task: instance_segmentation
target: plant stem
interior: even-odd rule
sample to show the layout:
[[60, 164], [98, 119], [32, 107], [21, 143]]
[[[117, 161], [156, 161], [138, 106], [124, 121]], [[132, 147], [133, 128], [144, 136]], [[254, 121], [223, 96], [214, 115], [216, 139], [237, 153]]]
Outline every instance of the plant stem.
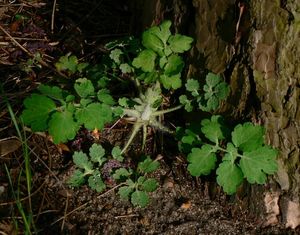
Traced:
[[124, 147], [121, 152], [122, 155], [125, 151], [126, 153], [127, 148], [129, 147], [133, 140], [136, 135], [141, 127], [143, 126], [143, 122], [136, 122], [134, 125], [133, 130], [129, 139]]
[[157, 116], [172, 112], [180, 109], [184, 106], [183, 105], [179, 105], [177, 106], [169, 109], [163, 110], [161, 110], [153, 112], [152, 116], [153, 114], [153, 116]]
[[123, 108], [124, 114], [125, 114], [131, 117], [140, 118], [141, 114], [136, 110], [133, 109]]
[[143, 139], [142, 146], [142, 150], [144, 150], [146, 142], [147, 132], [147, 125], [143, 125]]
[[[215, 147], [214, 145], [215, 149], [216, 149], [223, 152], [228, 153], [230, 152], [226, 150], [228, 149], [225, 149], [219, 146], [218, 142]], [[242, 155], [238, 153], [236, 153], [236, 156], [242, 158], [243, 158], [243, 155]]]

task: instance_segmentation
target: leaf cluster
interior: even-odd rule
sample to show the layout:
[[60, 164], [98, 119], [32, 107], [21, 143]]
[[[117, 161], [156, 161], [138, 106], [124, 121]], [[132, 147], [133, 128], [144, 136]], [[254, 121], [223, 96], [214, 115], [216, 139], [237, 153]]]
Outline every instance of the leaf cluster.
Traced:
[[[101, 130], [106, 123], [112, 122], [115, 117], [122, 114], [122, 110], [117, 107], [112, 107], [116, 104], [108, 89], [102, 87], [101, 83], [94, 83], [89, 79], [84, 77], [76, 79], [73, 87], [75, 92], [69, 93], [57, 86], [40, 85], [38, 88], [39, 93], [32, 94], [32, 95], [24, 100], [24, 109], [21, 116], [25, 124], [31, 126], [32, 131], [44, 131], [48, 130], [49, 134], [53, 137], [53, 142], [56, 143], [65, 142], [74, 138], [81, 125], [90, 130], [98, 129]], [[98, 78], [100, 82], [103, 78]]]
[[[103, 166], [112, 158], [118, 162], [124, 161], [123, 155], [138, 131], [143, 130], [143, 147], [146, 141], [147, 127], [151, 126], [164, 131], [171, 132], [159, 120], [160, 116], [184, 107], [188, 112], [192, 111], [195, 107], [208, 112], [218, 109], [221, 103], [229, 95], [229, 88], [219, 75], [208, 73], [205, 79], [205, 83], [202, 87], [197, 79], [188, 79], [185, 85], [187, 94], [179, 97], [180, 105], [163, 110], [164, 97], [168, 98], [173, 94], [171, 90], [179, 89], [182, 85], [181, 73], [184, 67], [184, 61], [180, 55], [190, 49], [193, 39], [187, 36], [171, 33], [171, 21], [165, 21], [159, 25], [150, 28], [143, 33], [141, 43], [133, 37], [129, 37], [124, 40], [117, 40], [105, 45], [109, 53], [104, 59], [104, 63], [93, 67], [85, 63], [80, 63], [77, 57], [69, 54], [62, 56], [55, 65], [58, 70], [65, 72], [69, 75], [77, 75], [76, 79], [68, 81], [72, 83], [72, 87], [69, 92], [57, 86], [40, 85], [37, 92], [24, 100], [24, 109], [21, 116], [25, 125], [29, 125], [33, 131], [48, 131], [53, 138], [54, 143], [65, 142], [74, 138], [79, 128], [83, 126], [90, 130], [101, 129], [116, 118], [121, 117], [134, 123], [132, 133], [128, 141], [122, 149], [116, 146], [108, 156], [102, 146], [92, 145], [88, 154], [81, 152], [76, 152], [73, 156], [73, 160], [77, 168], [68, 183], [73, 186], [79, 186], [87, 182], [90, 187], [98, 192], [103, 191], [106, 187], [103, 177]], [[245, 177], [249, 183], [264, 184], [268, 174], [273, 174], [277, 171], [276, 156], [278, 152], [263, 142], [264, 128], [248, 123], [237, 125], [231, 133], [225, 126], [223, 119], [219, 116], [212, 116], [211, 119], [206, 119], [201, 122], [201, 127], [196, 128], [181, 129], [179, 137], [180, 141], [180, 150], [188, 154], [188, 170], [194, 176], [208, 175], [216, 168], [217, 181], [229, 195], [234, 193]], [[127, 167], [119, 167], [108, 174], [115, 180], [126, 185], [119, 188], [119, 195], [123, 198], [129, 199], [135, 205], [143, 207], [147, 205], [149, 201], [148, 193], [154, 191], [158, 185], [156, 179], [148, 178], [147, 174], [153, 172], [159, 167], [159, 163], [148, 157], [133, 170]], [[117, 91], [125, 85], [128, 93], [128, 84], [133, 82], [136, 90], [125, 96], [120, 93], [118, 103], [114, 100], [111, 82]], [[217, 166], [218, 158], [221, 163]]]
[[153, 161], [148, 155], [147, 158], [143, 161], [138, 164], [137, 171], [135, 176], [136, 180], [134, 180], [130, 178], [126, 180], [126, 186], [123, 186], [119, 188], [118, 194], [119, 194], [121, 198], [128, 200], [130, 199], [131, 202], [134, 206], [138, 206], [143, 207], [147, 206], [149, 202], [149, 197], [148, 193], [156, 190], [158, 186], [158, 183], [156, 179], [146, 177], [146, 174], [149, 173], [153, 172], [158, 169], [159, 165], [159, 162], [155, 161]]
[[191, 112], [194, 106], [196, 105], [192, 104], [195, 102], [199, 108], [204, 111], [209, 112], [213, 111], [219, 108], [221, 102], [228, 96], [229, 92], [229, 86], [223, 81], [219, 75], [210, 72], [206, 76], [205, 83], [202, 89], [200, 89], [200, 85], [198, 81], [194, 79], [188, 79], [185, 85], [186, 89], [190, 94], [192, 98], [191, 100], [187, 95], [182, 95], [179, 97], [180, 103], [184, 105], [186, 111]]
[[55, 64], [56, 69], [59, 71], [64, 71], [68, 72], [69, 75], [73, 74], [77, 72], [81, 73], [88, 65], [88, 63], [80, 63], [75, 55], [67, 54], [67, 55], [60, 57], [59, 61], [56, 63]]
[[[75, 152], [73, 156], [73, 161], [77, 169], [73, 173], [68, 180], [68, 184], [73, 187], [78, 187], [86, 183], [88, 184], [91, 189], [101, 192], [106, 189], [106, 185], [103, 179], [102, 170], [104, 163], [108, 162], [110, 157], [120, 162], [124, 161], [119, 147], [114, 147], [109, 155], [106, 154], [104, 149], [101, 145], [93, 144], [89, 150], [89, 155], [81, 151], [79, 152]], [[158, 169], [159, 165], [158, 161], [153, 161], [148, 155], [143, 161], [139, 162], [136, 172], [130, 168], [120, 167], [110, 173], [112, 178], [116, 181], [124, 184], [127, 186], [120, 187], [118, 193], [123, 199], [130, 199], [133, 205], [144, 207], [149, 203], [149, 198], [148, 193], [155, 191], [158, 186], [158, 182], [153, 178], [149, 178], [145, 175]]]
[[135, 47], [135, 53], [139, 52], [132, 60], [131, 57], [133, 50], [126, 50], [126, 44], [118, 43], [106, 45], [107, 48], [111, 48], [110, 57], [122, 72], [126, 74], [130, 74], [137, 79], [146, 83], [147, 84], [151, 84], [159, 81], [165, 89], [175, 89], [180, 88], [182, 84], [181, 79], [181, 73], [184, 66], [183, 58], [178, 55], [189, 50], [193, 41], [193, 38], [179, 34], [172, 35], [170, 29], [171, 25], [171, 21], [167, 20], [158, 26], [154, 26], [145, 31], [142, 36], [142, 47]]
[[[93, 144], [89, 150], [89, 154], [84, 153], [81, 151], [73, 153], [73, 161], [77, 169], [74, 172], [70, 177], [68, 181], [68, 184], [73, 187], [78, 187], [82, 185], [87, 182], [90, 187], [98, 192], [105, 190], [106, 186], [103, 180], [102, 173], [102, 168], [105, 163], [107, 163], [111, 158], [121, 163], [124, 159], [120, 152], [121, 152], [120, 147], [116, 146], [112, 149], [111, 154], [107, 155], [105, 150], [102, 146], [97, 144]], [[128, 172], [128, 175], [131, 175], [132, 169], [120, 168], [122, 171], [117, 170], [113, 175], [119, 175], [119, 180], [124, 174], [125, 176], [124, 170]]]
[[102, 179], [101, 175], [100, 168], [107, 160], [104, 148], [100, 145], [94, 144], [89, 148], [89, 156], [81, 151], [73, 153], [73, 162], [77, 168], [68, 180], [68, 184], [74, 187], [79, 187], [87, 181], [90, 187], [98, 192], [105, 190], [106, 186]]
[[[188, 163], [188, 171], [194, 176], [209, 175], [216, 168], [217, 180], [218, 184], [221, 185], [225, 192], [229, 194], [235, 193], [238, 187], [243, 181], [244, 178], [250, 183], [264, 184], [267, 179], [267, 174], [273, 174], [278, 170], [276, 159], [277, 151], [270, 146], [264, 144], [264, 128], [260, 126], [256, 126], [248, 122], [237, 125], [231, 133], [228, 128], [225, 127], [224, 122], [221, 116], [212, 116], [211, 119], [204, 119], [201, 123], [201, 131], [206, 140], [202, 140], [204, 144], [200, 147], [193, 147], [187, 157]], [[221, 159], [221, 163], [217, 166], [218, 158], [219, 156]], [[195, 138], [193, 133], [191, 139]]]

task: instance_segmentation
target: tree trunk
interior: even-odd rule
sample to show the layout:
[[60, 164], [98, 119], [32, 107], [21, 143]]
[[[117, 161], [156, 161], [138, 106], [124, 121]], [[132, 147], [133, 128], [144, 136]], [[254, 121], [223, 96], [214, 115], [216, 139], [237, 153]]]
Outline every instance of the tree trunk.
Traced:
[[276, 147], [280, 152], [278, 157], [279, 171], [275, 177], [270, 177], [269, 184], [264, 187], [260, 186], [252, 186], [250, 191], [247, 195], [247, 207], [260, 216], [265, 215], [265, 224], [270, 225], [278, 223], [283, 223], [288, 227], [294, 228], [300, 225], [300, 208], [299, 204], [300, 168], [299, 152], [300, 142], [300, 68], [299, 64], [300, 58], [300, 0], [255, 0], [247, 1], [225, 0], [201, 0], [185, 1], [173, 0], [165, 1], [155, 0], [153, 4], [155, 13], [148, 23], [149, 27], [156, 19], [171, 18], [175, 24], [175, 29], [185, 35], [189, 29], [189, 34], [195, 38], [195, 45], [188, 59], [189, 63], [188, 77], [201, 77], [206, 68], [215, 73], [222, 73], [231, 87], [231, 93], [226, 103], [219, 111], [227, 117], [231, 117], [232, 122], [249, 119], [256, 123], [263, 125], [266, 129], [266, 143]]
[[264, 124], [267, 131], [266, 141], [280, 150], [278, 161], [279, 169], [276, 180], [281, 189], [280, 193], [281, 197], [280, 202], [282, 213], [287, 227], [297, 227], [300, 223], [299, 191], [300, 181], [299, 149], [300, 145], [300, 108], [299, 104], [300, 86], [300, 68], [299, 64], [300, 46], [299, 42], [300, 34], [300, 2], [297, 0], [279, 1], [263, 0], [257, 1], [251, 1], [249, 8], [252, 20], [251, 31], [249, 40], [253, 49], [251, 52], [253, 74], [256, 86], [257, 94], [261, 104], [261, 119]]

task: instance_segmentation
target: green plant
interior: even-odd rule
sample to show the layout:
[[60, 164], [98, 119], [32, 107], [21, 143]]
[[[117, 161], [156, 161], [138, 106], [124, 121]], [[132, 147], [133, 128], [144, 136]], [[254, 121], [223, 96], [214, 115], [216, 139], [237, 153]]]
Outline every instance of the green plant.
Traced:
[[[107, 47], [110, 51], [109, 60], [101, 69], [96, 70], [85, 63], [79, 63], [77, 57], [69, 54], [62, 56], [56, 64], [57, 70], [67, 72], [70, 76], [78, 74], [83, 77], [76, 79], [72, 90], [67, 91], [57, 86], [40, 85], [38, 88], [39, 94], [33, 94], [24, 101], [25, 109], [21, 116], [25, 124], [31, 126], [33, 131], [48, 131], [53, 138], [54, 143], [64, 142], [73, 139], [81, 126], [90, 130], [97, 129], [101, 130], [106, 123], [110, 123], [116, 118], [120, 116], [134, 123], [132, 133], [128, 141], [123, 148], [122, 153], [126, 151], [140, 129], [143, 129], [143, 148], [147, 135], [147, 127], [152, 126], [163, 131], [172, 132], [159, 121], [161, 115], [181, 109], [184, 105], [189, 112], [192, 108], [191, 101], [184, 95], [179, 98], [182, 104], [163, 110], [163, 97], [170, 98], [171, 94], [170, 89], [178, 89], [182, 84], [181, 74], [184, 66], [183, 58], [178, 54], [190, 50], [193, 38], [178, 34], [172, 35], [170, 29], [171, 21], [164, 21], [161, 25], [152, 27], [144, 32], [142, 38], [142, 47], [132, 36], [122, 42], [118, 41], [107, 44]], [[209, 73], [206, 79], [207, 84], [203, 88], [205, 94], [201, 95], [199, 84], [196, 80], [189, 79], [185, 86], [199, 104], [198, 106], [204, 110], [209, 110], [217, 108], [221, 99], [225, 99], [228, 89], [227, 85], [216, 75]], [[109, 82], [114, 83], [118, 82], [125, 83], [128, 76], [137, 89], [137, 97], [120, 97], [117, 105], [109, 88]], [[203, 104], [203, 100], [207, 101], [207, 105]]]
[[41, 56], [40, 52], [36, 52], [33, 56], [33, 58], [29, 58], [26, 62], [21, 65], [21, 68], [24, 72], [29, 73], [33, 72], [33, 68], [36, 67], [41, 68], [42, 66], [41, 67], [40, 63], [42, 59], [42, 54]]
[[112, 180], [127, 186], [119, 187], [119, 195], [125, 199], [131, 198], [132, 205], [144, 207], [149, 203], [149, 198], [147, 192], [152, 192], [157, 188], [158, 184], [156, 180], [151, 178], [147, 178], [145, 174], [155, 171], [159, 166], [159, 162], [151, 160], [149, 156], [143, 161], [139, 163], [136, 171], [133, 170], [124, 163], [121, 162], [124, 160], [119, 147], [114, 147], [110, 155], [106, 154], [104, 149], [101, 145], [93, 144], [89, 150], [89, 156], [81, 151], [79, 152], [75, 152], [73, 156], [73, 161], [77, 169], [74, 172], [70, 177], [68, 181], [69, 186], [78, 187], [87, 182], [90, 187], [98, 192], [101, 192], [107, 188], [105, 180]]
[[[163, 110], [158, 110], [162, 101], [161, 90], [158, 82], [154, 85], [146, 90], [145, 94], [141, 94], [139, 98], [135, 98], [131, 100], [124, 98], [120, 99], [119, 103], [123, 108], [123, 112], [127, 117], [127, 119], [134, 123], [132, 133], [129, 139], [121, 152], [125, 152], [129, 146], [140, 129], [143, 129], [143, 140], [142, 147], [146, 146], [145, 145], [147, 134], [147, 126], [151, 126], [156, 128], [168, 132], [172, 132], [160, 122], [158, 121], [158, 117], [162, 115], [182, 108], [181, 105], [171, 108]], [[129, 106], [131, 102], [132, 106]]]
[[[183, 106], [179, 105], [165, 110], [160, 110], [163, 101], [162, 97], [163, 93], [161, 88], [161, 84], [166, 90], [180, 88], [182, 84], [181, 75], [184, 64], [182, 57], [179, 54], [189, 50], [191, 48], [192, 38], [178, 34], [172, 35], [170, 29], [171, 25], [171, 21], [164, 21], [161, 25], [152, 27], [144, 32], [142, 38], [142, 43], [143, 47], [140, 46], [126, 49], [126, 43], [110, 43], [107, 47], [111, 49], [110, 56], [115, 66], [120, 68], [121, 73], [126, 74], [130, 74], [131, 79], [137, 88], [138, 92], [138, 96], [134, 98], [127, 98], [123, 97], [119, 99], [119, 103], [123, 108], [123, 113], [126, 118], [134, 123], [132, 134], [121, 152], [125, 152], [141, 128], [143, 131], [143, 142], [142, 147], [144, 147], [147, 134], [147, 126], [152, 126], [160, 130], [170, 132], [170, 130], [157, 120], [162, 115], [179, 109]], [[130, 56], [131, 52], [138, 53], [131, 61]]]
[[[114, 43], [114, 49], [110, 52], [110, 56], [116, 65], [120, 67], [122, 73], [130, 73], [135, 81], [136, 82], [142, 81], [148, 84], [152, 84], [158, 81], [162, 84], [165, 89], [176, 89], [182, 86], [181, 74], [184, 64], [182, 57], [179, 54], [187, 51], [191, 48], [192, 38], [190, 37], [178, 34], [172, 35], [170, 29], [171, 25], [171, 21], [164, 21], [161, 25], [152, 27], [144, 32], [142, 36], [142, 43], [143, 47], [135, 47], [135, 50], [128, 50], [124, 49], [124, 43]], [[133, 51], [139, 53], [135, 56], [132, 60], [129, 53]], [[110, 42], [108, 49], [112, 47]]]
[[86, 78], [80, 78], [75, 81], [74, 88], [76, 96], [69, 93], [56, 86], [51, 87], [46, 85], [41, 85], [37, 88], [40, 94], [33, 94], [29, 97], [25, 99], [24, 103], [25, 109], [21, 116], [25, 124], [30, 125], [33, 131], [43, 131], [48, 130], [50, 135], [53, 137], [53, 142], [56, 143], [65, 142], [74, 138], [81, 125], [85, 126], [89, 130], [97, 129], [101, 130], [105, 124], [110, 122], [122, 113], [122, 110], [113, 107], [114, 101], [107, 89], [99, 87], [99, 85], [94, 85], [91, 81]]
[[[172, 35], [170, 31], [171, 21], [165, 21], [162, 25], [153, 27], [146, 31], [143, 35], [142, 43], [145, 49], [131, 46], [132, 39], [128, 40], [128, 47], [126, 43], [111, 43], [107, 46], [112, 49], [110, 53], [110, 57], [114, 62], [103, 69], [103, 74], [95, 80], [84, 77], [76, 79], [74, 85], [74, 91], [68, 92], [56, 86], [51, 87], [42, 84], [38, 89], [41, 94], [34, 94], [27, 98], [24, 102], [25, 109], [22, 114], [21, 117], [26, 125], [30, 125], [33, 131], [43, 131], [48, 130], [53, 139], [54, 143], [64, 142], [73, 139], [79, 129], [82, 125], [90, 130], [97, 128], [101, 130], [105, 124], [111, 122], [122, 113], [129, 118], [135, 119], [134, 130], [129, 142], [124, 146], [123, 153], [141, 127], [144, 131], [149, 124], [159, 128], [164, 127], [156, 120], [158, 116], [182, 108], [179, 106], [164, 111], [160, 110], [162, 98], [160, 83], [167, 89], [173, 88], [175, 89], [181, 87], [181, 72], [184, 65], [183, 60], [178, 54], [190, 49], [192, 38], [178, 34]], [[116, 66], [119, 66], [121, 73], [130, 73], [130, 77], [138, 89], [139, 94], [137, 98], [132, 98], [133, 104], [133, 110], [122, 97], [119, 102], [121, 106], [115, 105], [115, 101], [106, 87], [107, 83], [105, 81], [118, 78]], [[77, 72], [81, 73], [89, 66], [85, 63], [79, 63], [77, 57], [68, 55], [60, 58], [56, 65], [58, 71], [65, 71], [72, 75]], [[138, 53], [133, 59], [129, 59], [134, 53]], [[121, 58], [123, 54], [125, 58]], [[125, 63], [125, 59], [129, 62]], [[113, 67], [113, 71], [109, 70]]]
[[[260, 126], [255, 126], [249, 122], [237, 125], [231, 133], [225, 125], [221, 116], [212, 116], [211, 119], [204, 119], [201, 123], [201, 131], [205, 138], [206, 139], [201, 147], [191, 148], [191, 150], [187, 157], [188, 163], [188, 171], [194, 176], [209, 175], [216, 167], [217, 181], [219, 185], [221, 185], [225, 192], [229, 194], [232, 194], [236, 192], [237, 188], [242, 182], [245, 177], [249, 183], [254, 184], [254, 183], [263, 184], [266, 182], [266, 174], [274, 174], [277, 170], [277, 163], [276, 161], [277, 151], [270, 146], [264, 144], [264, 128]], [[221, 163], [217, 166], [218, 159], [217, 156], [221, 157]], [[191, 138], [194, 139], [194, 133]]]
[[[123, 108], [123, 113], [130, 121], [134, 123], [132, 133], [122, 152], [125, 152], [141, 128], [143, 131], [143, 140], [142, 147], [144, 147], [147, 135], [147, 127], [151, 126], [164, 131], [171, 133], [171, 131], [158, 121], [160, 116], [180, 109], [184, 106], [187, 111], [192, 111], [193, 107], [192, 100], [189, 100], [186, 95], [179, 96], [179, 99], [181, 104], [167, 109], [161, 109], [163, 101], [162, 96], [170, 98], [171, 93], [170, 89], [176, 90], [182, 86], [182, 80], [181, 75], [184, 64], [182, 57], [179, 54], [189, 50], [191, 48], [192, 38], [178, 34], [172, 35], [170, 29], [171, 25], [171, 21], [164, 21], [161, 25], [152, 27], [144, 32], [142, 38], [142, 44], [144, 48], [135, 47], [136, 50], [127, 50], [123, 48], [126, 43], [113, 43], [113, 49], [110, 53], [110, 57], [116, 65], [120, 67], [121, 73], [129, 73], [139, 92], [138, 97], [130, 99], [124, 97], [119, 99], [119, 103]], [[188, 79], [186, 85], [187, 92], [190, 92], [200, 108], [205, 111], [210, 111], [218, 108], [221, 100], [225, 99], [229, 91], [228, 85], [221, 81], [220, 76], [209, 73], [206, 78], [206, 83], [203, 88], [204, 93], [200, 91], [200, 86], [198, 80]], [[132, 51], [138, 51], [138, 55], [130, 62], [129, 58]], [[168, 91], [163, 93], [161, 85]], [[149, 87], [143, 88], [148, 84], [152, 85]], [[110, 43], [109, 48], [112, 48]]]
[[119, 194], [121, 198], [125, 199], [129, 199], [134, 206], [138, 206], [143, 207], [147, 206], [149, 202], [149, 198], [148, 193], [156, 190], [158, 186], [158, 183], [156, 179], [146, 177], [147, 174], [153, 172], [159, 168], [159, 162], [153, 160], [148, 156], [146, 159], [138, 164], [137, 170], [132, 172], [132, 174], [123, 168], [117, 170], [113, 177], [118, 181], [122, 176], [129, 177], [131, 174], [133, 177], [127, 179], [125, 183], [126, 185], [119, 188], [118, 194]]
[[79, 62], [76, 56], [70, 54], [70, 53], [66, 55], [61, 57], [60, 57], [59, 61], [55, 64], [55, 68], [56, 67], [58, 71], [66, 71], [69, 75], [73, 74], [77, 72], [82, 73], [85, 68], [90, 64], [86, 63], [79, 63]]
[[[206, 76], [205, 83], [202, 90], [200, 89], [200, 85], [198, 81], [194, 79], [188, 79], [185, 85], [186, 89], [191, 95], [193, 99], [188, 99], [187, 95], [181, 95], [179, 98], [180, 102], [185, 106], [186, 111], [191, 112], [195, 106], [204, 111], [208, 112], [213, 111], [219, 108], [221, 102], [228, 96], [229, 92], [229, 86], [222, 80], [220, 76], [209, 72]], [[194, 101], [197, 105], [193, 104]]]
[[81, 151], [73, 153], [73, 161], [75, 165], [78, 169], [76, 169], [70, 178], [68, 182], [72, 187], [77, 187], [85, 183], [87, 180], [90, 187], [98, 192], [102, 192], [106, 187], [106, 186], [101, 177], [100, 168], [107, 159], [105, 156], [105, 151], [101, 145], [93, 144], [89, 150], [89, 154], [90, 158], [86, 154]]
[[[142, 147], [144, 148], [147, 136], [147, 128], [152, 127], [170, 133], [174, 133], [162, 123], [162, 115], [184, 108], [188, 112], [199, 109], [206, 112], [216, 111], [229, 94], [229, 88], [220, 75], [208, 73], [203, 83], [189, 77], [186, 81], [181, 76], [185, 64], [181, 54], [190, 50], [193, 41], [192, 37], [171, 33], [171, 21], [165, 21], [158, 26], [151, 27], [143, 33], [141, 43], [133, 37], [111, 42], [106, 45], [108, 52], [101, 65], [93, 66], [84, 63], [80, 63], [76, 56], [69, 54], [60, 58], [55, 67], [61, 72], [66, 72], [71, 79], [60, 87], [43, 85], [38, 87], [38, 94], [33, 94], [24, 101], [25, 108], [21, 116], [25, 124], [31, 126], [33, 131], [48, 131], [53, 138], [54, 143], [64, 142], [73, 139], [78, 131], [82, 126], [89, 130], [102, 130], [105, 125], [110, 123], [116, 119], [121, 118], [133, 124], [132, 133], [122, 149], [114, 149], [110, 155], [106, 155], [104, 149], [100, 146], [93, 145], [90, 150], [89, 156], [82, 152], [76, 152], [72, 158], [78, 169], [74, 173], [68, 182], [73, 186], [79, 186], [87, 181], [90, 187], [100, 192], [106, 188], [104, 177], [113, 177], [115, 181], [121, 182], [126, 185], [121, 187], [119, 193], [124, 198], [130, 198], [134, 205], [144, 206], [148, 200], [147, 192], [155, 190], [154, 180], [145, 178], [148, 171], [142, 169], [139, 162], [137, 170], [123, 166], [123, 156], [139, 131], [143, 131]], [[183, 152], [188, 153], [189, 169], [192, 175], [198, 176], [208, 174], [216, 167], [217, 153], [225, 154], [217, 171], [217, 180], [227, 193], [233, 194], [245, 175], [250, 183], [265, 183], [265, 173], [271, 174], [276, 171], [275, 163], [276, 151], [262, 143], [263, 129], [248, 123], [237, 127], [232, 133], [232, 142], [228, 142], [226, 148], [223, 143], [229, 136], [219, 116], [212, 116], [212, 120], [203, 120], [201, 131], [212, 144], [206, 144], [192, 127], [183, 131], [180, 148]], [[257, 133], [243, 143], [239, 143], [239, 138], [243, 138], [239, 131], [240, 127], [244, 131]], [[182, 86], [185, 81], [186, 92], [178, 98], [174, 91]], [[265, 163], [264, 167], [259, 170], [253, 171], [255, 165]], [[258, 143], [250, 139], [260, 138]], [[64, 89], [61, 87], [70, 87], [71, 82], [71, 88]], [[253, 146], [248, 149], [245, 145]], [[112, 170], [105, 173], [107, 168]]]

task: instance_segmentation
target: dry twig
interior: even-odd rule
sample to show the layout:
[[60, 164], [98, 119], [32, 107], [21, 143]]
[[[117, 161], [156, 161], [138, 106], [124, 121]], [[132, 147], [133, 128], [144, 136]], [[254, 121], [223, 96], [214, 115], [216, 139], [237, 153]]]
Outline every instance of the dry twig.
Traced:
[[[3, 33], [9, 37], [11, 41], [23, 51], [29, 56], [34, 59], [35, 57], [32, 53], [25, 48], [13, 37], [0, 25], [0, 29]], [[41, 59], [38, 62], [43, 66], [48, 68], [52, 70], [54, 72], [65, 78], [67, 78], [67, 76], [54, 68], [48, 64], [48, 63]]]

